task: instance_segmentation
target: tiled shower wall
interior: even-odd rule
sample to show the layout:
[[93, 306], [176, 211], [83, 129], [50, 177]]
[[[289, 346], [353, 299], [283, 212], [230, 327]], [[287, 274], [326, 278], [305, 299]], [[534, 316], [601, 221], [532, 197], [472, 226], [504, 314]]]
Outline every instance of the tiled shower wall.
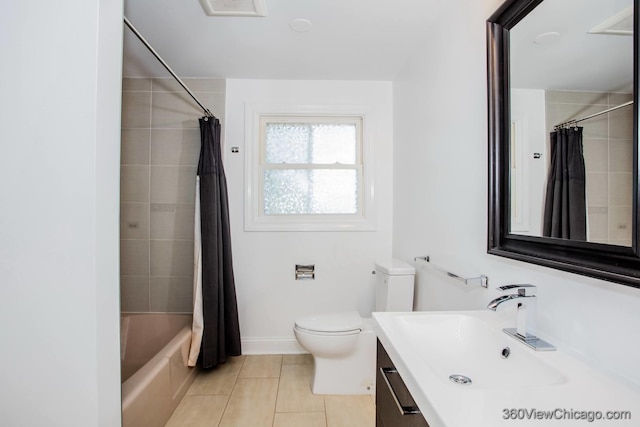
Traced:
[[[195, 200], [195, 179], [200, 147], [199, 119], [203, 112], [174, 79], [124, 78], [123, 83], [121, 173], [121, 229], [120, 234], [121, 312], [192, 312], [194, 204]], [[200, 101], [206, 106], [224, 123], [225, 81], [221, 79], [183, 79], [186, 84]]]
[[[632, 212], [633, 107], [629, 106], [579, 123], [583, 128], [583, 138], [585, 162], [587, 173], [587, 200], [589, 241], [627, 246], [631, 246]], [[632, 95], [623, 93], [574, 92], [562, 91], [546, 91], [546, 115], [547, 131], [551, 132], [555, 125], [570, 119], [583, 117], [596, 113], [632, 100]]]

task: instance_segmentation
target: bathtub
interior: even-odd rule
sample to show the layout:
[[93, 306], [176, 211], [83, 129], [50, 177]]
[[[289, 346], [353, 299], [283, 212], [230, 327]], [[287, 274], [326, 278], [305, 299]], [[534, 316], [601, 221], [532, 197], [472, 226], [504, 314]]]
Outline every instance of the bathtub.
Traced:
[[163, 427], [195, 378], [196, 369], [187, 367], [187, 360], [191, 336], [191, 315], [177, 314], [122, 314], [121, 319], [121, 364], [122, 386], [122, 413], [123, 427]]

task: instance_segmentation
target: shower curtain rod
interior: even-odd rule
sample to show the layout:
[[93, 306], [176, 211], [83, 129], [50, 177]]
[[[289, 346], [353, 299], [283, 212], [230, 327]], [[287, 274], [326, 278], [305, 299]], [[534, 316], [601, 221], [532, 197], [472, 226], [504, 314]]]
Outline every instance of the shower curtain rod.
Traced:
[[191, 97], [202, 109], [206, 117], [215, 117], [208, 108], [205, 107], [196, 97], [186, 85], [179, 77], [171, 68], [160, 56], [155, 50], [147, 41], [142, 35], [125, 16], [123, 16], [124, 22], [127, 26], [138, 38], [145, 46], [166, 69]]
[[593, 118], [600, 115], [608, 113], [613, 111], [633, 104], [633, 101], [629, 101], [627, 102], [613, 107], [603, 111], [599, 112], [577, 119], [570, 120], [559, 124], [554, 127], [556, 130], [568, 125], [575, 125], [579, 122]]

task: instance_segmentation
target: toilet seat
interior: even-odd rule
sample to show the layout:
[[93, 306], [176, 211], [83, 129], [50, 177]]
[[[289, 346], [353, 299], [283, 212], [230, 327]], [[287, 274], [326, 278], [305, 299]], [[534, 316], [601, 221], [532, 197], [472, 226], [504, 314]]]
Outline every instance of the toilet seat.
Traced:
[[348, 335], [360, 333], [362, 329], [363, 325], [362, 319], [357, 311], [351, 311], [347, 312], [329, 313], [302, 317], [296, 320], [295, 325], [296, 329], [310, 333], [320, 335]]

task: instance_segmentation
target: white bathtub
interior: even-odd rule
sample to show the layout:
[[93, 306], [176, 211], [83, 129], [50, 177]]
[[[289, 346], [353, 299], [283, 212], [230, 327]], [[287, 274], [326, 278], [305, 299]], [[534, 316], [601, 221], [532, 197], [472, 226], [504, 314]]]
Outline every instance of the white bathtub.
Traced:
[[173, 314], [122, 314], [121, 321], [122, 411], [123, 427], [163, 427], [195, 378], [196, 369], [187, 367], [187, 360], [191, 336], [191, 315]]

